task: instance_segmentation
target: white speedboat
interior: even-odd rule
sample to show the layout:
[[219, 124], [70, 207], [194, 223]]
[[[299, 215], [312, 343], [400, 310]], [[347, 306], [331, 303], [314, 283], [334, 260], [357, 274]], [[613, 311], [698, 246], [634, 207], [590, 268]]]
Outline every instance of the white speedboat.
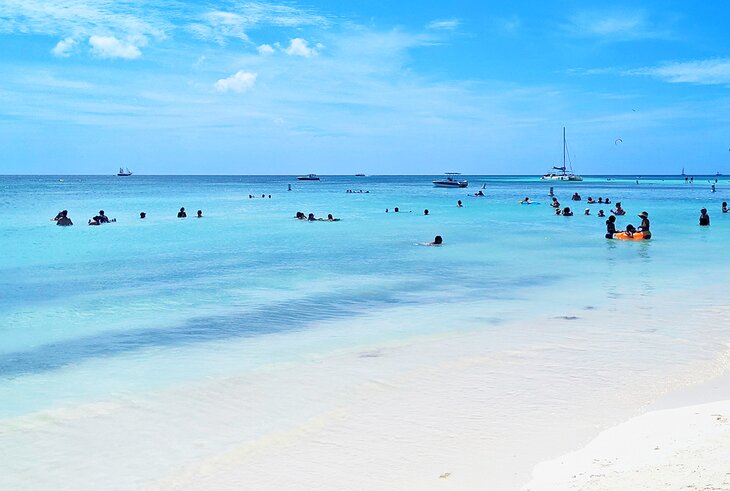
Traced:
[[563, 162], [562, 166], [553, 166], [550, 172], [545, 174], [540, 178], [543, 180], [568, 181], [582, 181], [583, 179], [581, 176], [574, 174], [569, 158], [566, 166], [567, 148], [565, 132], [565, 126], [563, 129]]
[[455, 176], [461, 175], [458, 173], [446, 173], [446, 177], [442, 179], [432, 181], [435, 187], [454, 188], [465, 188], [469, 185], [467, 180], [458, 180]]
[[297, 178], [298, 180], [309, 181], [318, 181], [321, 179], [315, 174], [308, 174], [304, 176], [298, 176]]

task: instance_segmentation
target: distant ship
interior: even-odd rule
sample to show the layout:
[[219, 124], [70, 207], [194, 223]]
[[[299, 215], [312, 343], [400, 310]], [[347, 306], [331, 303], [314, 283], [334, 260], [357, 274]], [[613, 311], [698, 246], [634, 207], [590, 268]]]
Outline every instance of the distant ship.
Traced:
[[307, 181], [318, 181], [321, 179], [315, 174], [308, 174], [304, 176], [298, 176], [297, 178], [298, 180]]
[[468, 185], [468, 181], [464, 180], [458, 180], [455, 176], [461, 175], [459, 173], [449, 172], [451, 173], [446, 173], [446, 177], [442, 179], [431, 181], [435, 187], [454, 188], [466, 188]]
[[555, 166], [551, 168], [560, 172], [552, 172], [552, 170], [541, 177], [542, 180], [574, 181], [583, 181], [582, 177], [573, 173], [572, 164], [570, 166], [570, 171], [567, 170], [566, 162], [567, 148], [565, 132], [565, 126], [563, 129], [563, 166]]
[[120, 167], [117, 176], [131, 176], [133, 173], [127, 168], [126, 167], [126, 172], [124, 168]]
[[354, 175], [357, 177], [365, 177], [366, 175], [362, 173], [358, 173]]

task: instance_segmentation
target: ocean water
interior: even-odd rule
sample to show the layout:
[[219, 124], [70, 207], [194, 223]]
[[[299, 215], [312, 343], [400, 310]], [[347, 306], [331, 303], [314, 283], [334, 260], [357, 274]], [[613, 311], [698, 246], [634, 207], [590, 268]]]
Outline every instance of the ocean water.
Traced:
[[[730, 217], [720, 213], [721, 201], [730, 201], [730, 181], [720, 176], [714, 193], [709, 189], [716, 176], [695, 176], [693, 185], [673, 176], [632, 177], [596, 176], [579, 183], [548, 183], [524, 176], [468, 176], [470, 187], [460, 190], [433, 188], [430, 176], [324, 176], [320, 182], [301, 182], [290, 176], [134, 176], [122, 179], [115, 176], [0, 176], [0, 426], [12, 442], [18, 421], [96, 404], [139, 398], [247, 375], [316, 358], [474, 332], [494, 332], [494, 353], [522, 348], [541, 336], [533, 330], [515, 330], [508, 326], [539, 319], [565, 319], [567, 328], [550, 332], [552, 346], [582, 346], [570, 321], [593, 311], [609, 315], [643, 302], [657, 310], [637, 313], [648, 325], [661, 309], [717, 308], [706, 299], [688, 296], [715, 286], [720, 290], [727, 288]], [[677, 325], [666, 320], [638, 342], [619, 328], [601, 323], [592, 331], [612, 347], [595, 352], [635, 373], [652, 367], [653, 373], [719, 361], [727, 350], [730, 331], [723, 323], [705, 320]], [[620, 201], [628, 213], [618, 219], [618, 227], [639, 223], [638, 212], [649, 211], [654, 239], [642, 242], [606, 241], [604, 219], [595, 216], [599, 208], [608, 212], [613, 205], [586, 205], [588, 195]], [[560, 202], [576, 211], [573, 217], [554, 217], [547, 194], [551, 184]], [[309, 223], [294, 219], [296, 211], [339, 217], [342, 221]], [[97, 227], [85, 224], [101, 208], [117, 222]], [[50, 219], [65, 208], [76, 225], [58, 228]], [[706, 228], [696, 226], [700, 207], [708, 208], [713, 224]], [[444, 236], [443, 247], [423, 247], [437, 235]], [[542, 204], [527, 206], [517, 204], [525, 195]], [[175, 218], [181, 205], [189, 212], [185, 220]], [[574, 190], [582, 194], [583, 202], [569, 201]], [[468, 196], [484, 186], [485, 199]], [[588, 387], [593, 373], [582, 381]], [[205, 218], [194, 218], [200, 208]], [[370, 193], [345, 193], [349, 189]]]

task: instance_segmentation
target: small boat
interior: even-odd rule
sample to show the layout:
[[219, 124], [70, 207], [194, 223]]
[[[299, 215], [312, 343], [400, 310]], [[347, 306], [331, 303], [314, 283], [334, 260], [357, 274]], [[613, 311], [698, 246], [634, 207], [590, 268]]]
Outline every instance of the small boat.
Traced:
[[570, 165], [570, 171], [566, 164], [567, 148], [565, 132], [565, 126], [563, 129], [563, 162], [562, 166], [553, 166], [552, 170], [541, 177], [541, 180], [573, 181], [583, 181], [582, 177], [573, 173], [572, 166], [570, 163], [568, 157], [568, 165]]
[[453, 176], [461, 175], [458, 173], [451, 172], [449, 173], [445, 173], [446, 177], [442, 179], [431, 181], [435, 187], [454, 188], [465, 188], [469, 185], [467, 180], [459, 180]]
[[117, 176], [131, 176], [133, 173], [127, 168], [126, 167], [126, 172], [124, 168], [120, 167]]
[[315, 174], [308, 174], [304, 176], [298, 176], [297, 178], [298, 180], [307, 181], [318, 181], [321, 179]]
[[366, 175], [362, 173], [358, 173], [354, 175], [357, 177], [365, 177]]

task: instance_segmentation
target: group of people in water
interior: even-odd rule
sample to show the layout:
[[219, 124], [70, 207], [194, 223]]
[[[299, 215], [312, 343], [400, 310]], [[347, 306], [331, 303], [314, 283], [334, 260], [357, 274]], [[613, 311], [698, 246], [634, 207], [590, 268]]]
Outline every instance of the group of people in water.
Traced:
[[[100, 210], [97, 215], [88, 220], [88, 226], [98, 226], [103, 224], [117, 222], [116, 218], [110, 218], [105, 214], [104, 210]], [[52, 219], [59, 226], [69, 226], [73, 225], [73, 221], [68, 216], [68, 210], [62, 210]], [[187, 213], [184, 207], [181, 207], [177, 214], [177, 218], [187, 218]], [[146, 219], [147, 215], [144, 211], [139, 214], [139, 219]], [[197, 218], [202, 218], [203, 214], [202, 210], [197, 210], [196, 215]]]
[[297, 211], [295, 217], [296, 219], [301, 220], [312, 222], [317, 221], [327, 221], [331, 222], [340, 221], [340, 219], [334, 217], [331, 213], [327, 215], [327, 218], [315, 217], [314, 213], [310, 213], [307, 215], [300, 211]]

